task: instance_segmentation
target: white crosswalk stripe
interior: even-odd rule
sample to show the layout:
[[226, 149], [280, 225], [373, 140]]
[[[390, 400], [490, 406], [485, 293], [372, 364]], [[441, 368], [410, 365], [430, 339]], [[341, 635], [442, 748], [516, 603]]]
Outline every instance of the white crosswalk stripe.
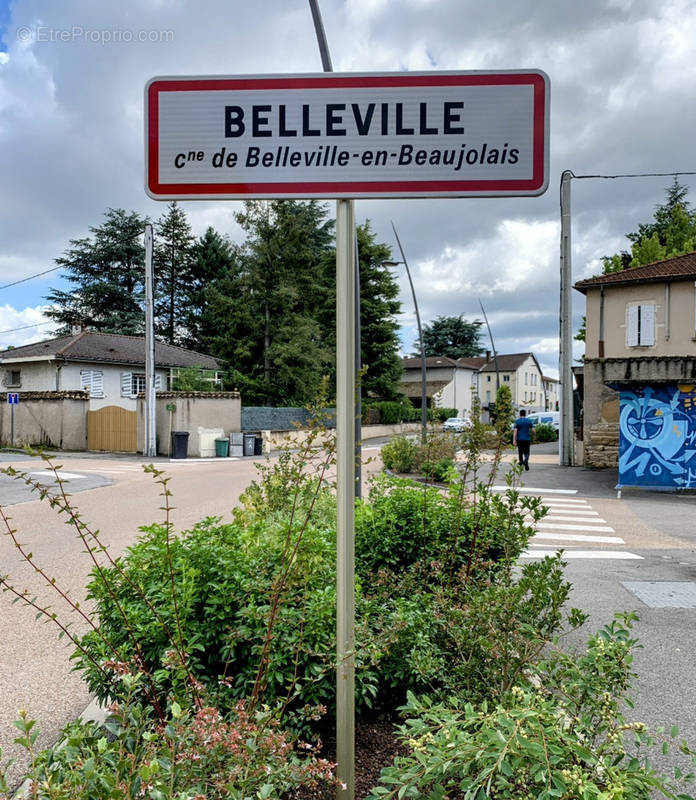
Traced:
[[[590, 502], [583, 498], [559, 497], [553, 490], [537, 489], [532, 492], [540, 496], [541, 504], [548, 509], [546, 516], [534, 524], [531, 515], [525, 518], [534, 527], [535, 533], [527, 548], [520, 556], [524, 559], [542, 558], [563, 551], [563, 559], [606, 559], [629, 560], [642, 559], [642, 556], [624, 550], [610, 549], [606, 545], [622, 545], [626, 542], [591, 506]], [[587, 545], [597, 545], [596, 549], [588, 549]], [[499, 487], [503, 490], [508, 487]]]

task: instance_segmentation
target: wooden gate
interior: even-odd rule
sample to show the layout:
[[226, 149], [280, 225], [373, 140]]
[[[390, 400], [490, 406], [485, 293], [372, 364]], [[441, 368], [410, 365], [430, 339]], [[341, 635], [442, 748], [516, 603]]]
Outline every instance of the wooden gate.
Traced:
[[128, 452], [137, 452], [137, 411], [129, 411], [117, 406], [108, 406], [96, 411], [88, 411], [87, 416], [87, 446], [90, 451]]

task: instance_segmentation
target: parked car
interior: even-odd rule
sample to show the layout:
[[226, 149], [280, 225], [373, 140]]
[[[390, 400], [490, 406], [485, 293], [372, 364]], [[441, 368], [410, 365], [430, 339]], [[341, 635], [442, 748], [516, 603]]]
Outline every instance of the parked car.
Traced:
[[529, 415], [526, 416], [534, 425], [545, 424], [551, 425], [556, 431], [559, 431], [559, 425], [560, 413], [550, 411], [548, 412], [540, 412]]
[[448, 431], [461, 432], [473, 425], [468, 418], [460, 417], [450, 417], [443, 423], [443, 431]]

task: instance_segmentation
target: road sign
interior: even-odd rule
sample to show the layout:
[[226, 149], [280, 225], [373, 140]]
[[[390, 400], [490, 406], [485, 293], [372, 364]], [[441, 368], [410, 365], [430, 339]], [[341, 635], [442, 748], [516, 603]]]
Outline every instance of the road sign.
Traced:
[[15, 405], [19, 404], [19, 393], [11, 393], [11, 392], [7, 394], [7, 403], [11, 405]]
[[516, 72], [452, 72], [361, 74], [326, 73], [306, 75], [207, 77], [159, 77], [146, 85], [146, 192], [155, 199], [185, 199], [312, 198], [541, 195], [546, 189], [548, 181], [549, 80], [543, 72], [532, 70]]

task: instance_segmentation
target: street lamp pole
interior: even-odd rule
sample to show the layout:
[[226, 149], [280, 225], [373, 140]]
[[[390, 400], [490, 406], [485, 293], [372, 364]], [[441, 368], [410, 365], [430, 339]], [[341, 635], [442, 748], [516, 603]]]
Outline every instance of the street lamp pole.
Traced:
[[422, 439], [425, 440], [427, 429], [427, 381], [426, 358], [424, 347], [421, 322], [416, 295], [411, 275], [404, 251], [394, 224], [392, 220], [391, 224], [400, 251], [402, 262], [385, 262], [386, 265], [401, 263], [405, 266], [406, 271], [412, 295], [416, 317], [418, 331], [421, 363], [421, 413]]

